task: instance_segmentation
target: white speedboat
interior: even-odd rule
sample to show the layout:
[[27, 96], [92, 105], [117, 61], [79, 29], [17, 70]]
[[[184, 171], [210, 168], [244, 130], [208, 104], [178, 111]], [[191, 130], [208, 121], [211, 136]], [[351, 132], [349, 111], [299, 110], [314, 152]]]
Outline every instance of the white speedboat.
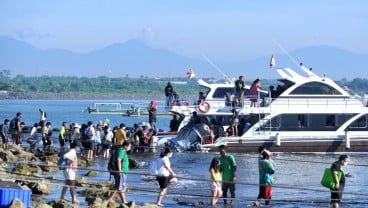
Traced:
[[[205, 138], [197, 140], [201, 145], [196, 144], [201, 150], [216, 151], [218, 146], [226, 145], [229, 151], [234, 152], [256, 152], [259, 146], [264, 146], [274, 152], [368, 152], [368, 109], [362, 101], [352, 96], [332, 80], [324, 76], [319, 76], [301, 65], [302, 75], [289, 68], [282, 68], [276, 70], [281, 77], [279, 80], [282, 84], [278, 87], [278, 91], [273, 92], [270, 97], [261, 99], [262, 103], [255, 107], [251, 107], [245, 104], [244, 107], [237, 108], [239, 123], [238, 127], [240, 134], [235, 136], [228, 136], [221, 134], [212, 144], [205, 144]], [[213, 117], [217, 119], [221, 114], [225, 116], [224, 109], [220, 108], [216, 108], [197, 115], [204, 117]], [[225, 130], [228, 123], [228, 119], [223, 119], [223, 123], [218, 122]], [[177, 140], [185, 139], [185, 136], [181, 136], [179, 132]], [[207, 119], [209, 126], [213, 125], [211, 119]], [[173, 145], [181, 148], [179, 143]], [[228, 110], [227, 115], [231, 114]]]

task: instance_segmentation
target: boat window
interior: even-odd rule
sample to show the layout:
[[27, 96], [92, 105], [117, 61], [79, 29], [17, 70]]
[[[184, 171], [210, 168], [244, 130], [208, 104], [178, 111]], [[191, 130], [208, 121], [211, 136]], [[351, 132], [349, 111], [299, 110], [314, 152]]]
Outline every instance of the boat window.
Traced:
[[302, 85], [293, 90], [290, 94], [291, 95], [341, 95], [341, 93], [339, 91], [332, 87], [326, 84], [318, 82], [311, 82]]
[[366, 130], [368, 129], [368, 114], [364, 115], [360, 117], [351, 124], [348, 128], [350, 131], [355, 131], [353, 130], [357, 131]]
[[234, 94], [234, 87], [221, 87], [217, 88], [213, 94], [213, 98], [225, 98], [226, 94]]
[[335, 130], [338, 128], [349, 119], [355, 115], [353, 114], [342, 114], [338, 115], [332, 114], [282, 114], [284, 115], [279, 115], [271, 119], [271, 124], [269, 120], [259, 129], [256, 131], [267, 131], [271, 130], [278, 131], [328, 131]]

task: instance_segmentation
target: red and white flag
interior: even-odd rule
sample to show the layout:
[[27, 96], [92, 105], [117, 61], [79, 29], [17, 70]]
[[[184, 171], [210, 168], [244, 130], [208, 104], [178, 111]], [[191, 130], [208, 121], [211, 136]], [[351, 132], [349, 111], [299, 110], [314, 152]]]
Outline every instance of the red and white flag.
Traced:
[[195, 74], [193, 70], [192, 69], [188, 69], [190, 70], [186, 72], [188, 73], [186, 73], [188, 77], [188, 78], [192, 79], [191, 78], [195, 77]]
[[272, 54], [270, 62], [270, 68], [271, 70], [274, 66], [275, 68], [276, 62], [275, 61], [274, 54]]

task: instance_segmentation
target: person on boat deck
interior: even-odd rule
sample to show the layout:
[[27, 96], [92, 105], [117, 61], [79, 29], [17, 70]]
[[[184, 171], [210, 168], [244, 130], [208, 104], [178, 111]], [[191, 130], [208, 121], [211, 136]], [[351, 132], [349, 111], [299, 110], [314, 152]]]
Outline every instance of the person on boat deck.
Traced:
[[240, 75], [238, 80], [236, 80], [235, 85], [235, 95], [237, 99], [237, 102], [238, 106], [243, 106], [244, 102], [243, 103], [244, 99], [244, 93], [245, 83], [244, 76]]
[[149, 113], [149, 122], [151, 126], [155, 131], [156, 129], [157, 113], [157, 103], [155, 101], [151, 101], [147, 108], [147, 109]]
[[189, 123], [196, 124], [202, 123], [201, 122], [201, 121], [199, 117], [198, 116], [197, 112], [195, 111], [192, 112], [192, 117], [190, 119]]
[[232, 114], [232, 115], [230, 119], [231, 134], [233, 134], [230, 136], [239, 136], [238, 133], [238, 126], [237, 128], [239, 121], [238, 123], [237, 113], [235, 108], [234, 108], [231, 110]]
[[257, 78], [258, 79], [254, 80], [250, 88], [250, 98], [251, 102], [250, 107], [256, 107], [257, 105], [258, 95], [258, 91], [260, 88], [260, 80]]
[[197, 105], [198, 105], [205, 100], [205, 97], [203, 92], [201, 92], [203, 91], [199, 92], [199, 97], [198, 98]]
[[170, 125], [169, 128], [170, 126], [170, 131], [173, 132], [179, 131], [178, 130], [180, 124], [178, 119], [177, 121], [177, 116], [175, 115], [173, 115], [173, 119], [170, 121]]
[[275, 98], [277, 94], [276, 90], [275, 90], [273, 85], [270, 85], [269, 88], [269, 95], [268, 96], [272, 98]]
[[166, 106], [171, 106], [173, 99], [174, 99], [173, 94], [174, 90], [173, 87], [170, 82], [168, 82], [166, 87], [165, 88], [166, 104]]

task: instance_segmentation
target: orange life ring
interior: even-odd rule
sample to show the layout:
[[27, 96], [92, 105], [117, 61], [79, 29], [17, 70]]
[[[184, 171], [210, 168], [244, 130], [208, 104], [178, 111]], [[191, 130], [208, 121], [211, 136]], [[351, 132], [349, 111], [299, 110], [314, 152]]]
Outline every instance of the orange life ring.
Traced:
[[209, 102], [203, 101], [199, 104], [198, 108], [200, 112], [205, 113], [209, 112], [210, 110], [210, 104], [208, 103]]

